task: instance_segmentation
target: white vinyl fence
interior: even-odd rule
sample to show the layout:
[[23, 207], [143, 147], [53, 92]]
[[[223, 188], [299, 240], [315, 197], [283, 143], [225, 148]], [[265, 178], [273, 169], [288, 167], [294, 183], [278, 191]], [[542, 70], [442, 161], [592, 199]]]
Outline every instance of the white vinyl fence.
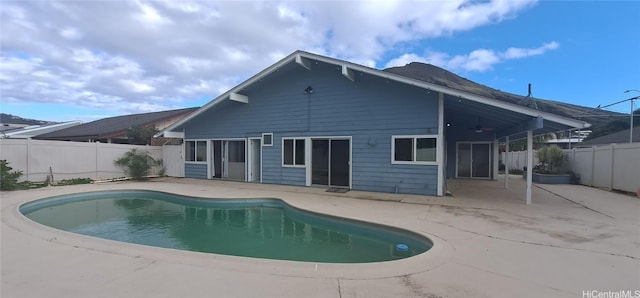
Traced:
[[[509, 158], [508, 165], [505, 161], [505, 152], [500, 152], [500, 159], [505, 165], [505, 169], [509, 170], [512, 169], [518, 169], [522, 170], [526, 167], [527, 163], [527, 156], [526, 151], [516, 151], [512, 152], [509, 152]], [[533, 165], [535, 166], [539, 161], [537, 157], [536, 151], [534, 149], [533, 156]]]
[[162, 153], [163, 163], [166, 171], [166, 175], [172, 177], [184, 177], [184, 162], [183, 145], [162, 145]]
[[589, 148], [569, 149], [565, 150], [565, 169], [573, 171], [580, 176], [580, 184], [603, 188], [627, 191], [635, 193], [640, 186], [640, 143], [629, 143], [627, 144], [614, 144]]
[[122, 156], [126, 152], [135, 148], [142, 151], [147, 151], [156, 159], [162, 158], [162, 148], [158, 146], [146, 146], [115, 144], [54, 141], [23, 139], [0, 139], [0, 159], [7, 160], [13, 169], [23, 171], [20, 181], [45, 181], [52, 173], [54, 181], [76, 178], [89, 178], [97, 180], [116, 178], [126, 176], [122, 168], [115, 165], [114, 161]]
[[[580, 178], [580, 184], [614, 190], [621, 190], [635, 193], [640, 185], [640, 143], [632, 143], [630, 144], [614, 144], [596, 147], [584, 148], [564, 149], [565, 159], [563, 166], [565, 170], [575, 172]], [[518, 152], [509, 152], [510, 159], [509, 164], [505, 164], [506, 169], [523, 169], [526, 165], [526, 151], [520, 151]], [[504, 164], [506, 154], [502, 152], [500, 157]], [[538, 163], [535, 150], [534, 152], [534, 165]]]

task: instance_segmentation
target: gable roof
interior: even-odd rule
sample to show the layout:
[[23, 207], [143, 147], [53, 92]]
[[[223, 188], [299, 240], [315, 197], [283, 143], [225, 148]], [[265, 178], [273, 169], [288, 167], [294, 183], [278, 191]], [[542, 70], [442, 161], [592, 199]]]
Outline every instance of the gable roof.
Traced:
[[119, 116], [106, 118], [86, 123], [76, 126], [38, 136], [37, 139], [64, 140], [75, 140], [96, 139], [107, 138], [127, 131], [130, 127], [151, 125], [163, 120], [172, 118], [181, 115], [186, 115], [194, 112], [198, 108], [187, 108], [165, 111]]
[[295, 63], [307, 69], [311, 69], [313, 62], [320, 62], [335, 65], [342, 69], [342, 75], [351, 80], [356, 81], [356, 73], [367, 74], [445, 94], [455, 98], [463, 99], [480, 104], [507, 110], [533, 118], [542, 118], [546, 121], [551, 121], [564, 129], [569, 128], [586, 128], [591, 125], [586, 122], [565, 117], [555, 114], [530, 108], [510, 102], [500, 100], [493, 96], [484, 96], [465, 90], [461, 90], [424, 81], [418, 78], [397, 74], [390, 70], [384, 71], [337, 59], [301, 51], [296, 51], [255, 75], [214, 99], [195, 112], [170, 126], [158, 135], [177, 130], [186, 123], [226, 100], [233, 100], [248, 103], [250, 98], [242, 94], [242, 90], [265, 77], [277, 71], [290, 63]]
[[[589, 140], [581, 142], [573, 146], [580, 147], [588, 147], [596, 145], [602, 145], [616, 143], [620, 144], [625, 143], [629, 143], [630, 128], [625, 130], [621, 131], [602, 136]], [[640, 126], [633, 127], [633, 142], [640, 142]]]

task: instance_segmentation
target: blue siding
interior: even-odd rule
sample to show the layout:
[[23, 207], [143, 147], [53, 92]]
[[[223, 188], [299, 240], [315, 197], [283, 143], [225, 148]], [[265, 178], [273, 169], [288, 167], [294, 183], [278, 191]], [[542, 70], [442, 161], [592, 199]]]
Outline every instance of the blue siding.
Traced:
[[[266, 183], [305, 185], [305, 168], [286, 168], [281, 166], [281, 139], [285, 137], [352, 136], [352, 188], [359, 190], [437, 195], [437, 165], [391, 165], [391, 135], [409, 135], [438, 134], [438, 98], [437, 93], [370, 75], [357, 73], [355, 82], [346, 79], [337, 67], [320, 63], [313, 64], [311, 71], [294, 64], [287, 65], [276, 73], [249, 87], [241, 93], [249, 97], [249, 104], [225, 101], [184, 125], [186, 139], [203, 139], [253, 137], [270, 132], [274, 133], [274, 146], [262, 148], [262, 180]], [[307, 95], [303, 90], [311, 85], [315, 93]], [[184, 174], [196, 173], [194, 169]]]
[[207, 177], [207, 165], [205, 164], [201, 164], [185, 163], [185, 177], [188, 178], [193, 178], [206, 179]]

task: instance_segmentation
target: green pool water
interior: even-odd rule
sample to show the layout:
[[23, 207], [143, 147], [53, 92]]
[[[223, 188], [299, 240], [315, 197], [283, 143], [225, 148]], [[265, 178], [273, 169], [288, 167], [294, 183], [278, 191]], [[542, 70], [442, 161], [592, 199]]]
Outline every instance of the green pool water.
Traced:
[[316, 262], [349, 263], [379, 262], [405, 258], [422, 253], [431, 248], [432, 244], [427, 238], [411, 232], [390, 227], [304, 211], [293, 207], [278, 199], [229, 200], [196, 198], [151, 191], [111, 191], [70, 195], [41, 200], [22, 205], [19, 210], [31, 220], [55, 228], [80, 234], [136, 244], [219, 254], [260, 258]]

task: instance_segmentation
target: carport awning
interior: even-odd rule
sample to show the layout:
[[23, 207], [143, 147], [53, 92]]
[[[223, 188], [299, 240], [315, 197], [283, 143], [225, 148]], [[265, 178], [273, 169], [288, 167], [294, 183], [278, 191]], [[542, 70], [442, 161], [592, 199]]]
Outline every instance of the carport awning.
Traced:
[[465, 94], [461, 92], [461, 95], [453, 94], [446, 94], [444, 98], [445, 100], [445, 117], [448, 122], [457, 123], [468, 127], [479, 126], [486, 128], [491, 128], [493, 134], [498, 139], [509, 136], [511, 140], [525, 138], [528, 130], [533, 130], [534, 135], [539, 135], [554, 132], [578, 129], [585, 129], [591, 125], [583, 121], [568, 118], [522, 106], [508, 103], [504, 103], [493, 100], [489, 101], [480, 97], [476, 98], [471, 94]]

